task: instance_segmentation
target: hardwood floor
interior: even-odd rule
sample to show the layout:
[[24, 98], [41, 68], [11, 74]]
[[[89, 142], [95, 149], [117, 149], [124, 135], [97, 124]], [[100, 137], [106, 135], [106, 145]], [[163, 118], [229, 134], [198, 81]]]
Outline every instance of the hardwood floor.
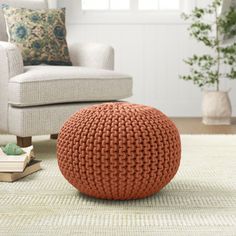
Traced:
[[186, 118], [180, 117], [173, 118], [175, 117], [171, 118], [175, 123], [181, 134], [236, 134], [236, 117], [233, 117], [232, 120], [232, 124], [230, 125], [221, 125], [217, 126], [215, 125], [213, 126], [205, 125], [201, 122], [201, 118], [199, 117], [195, 117], [189, 118], [191, 117], [184, 117]]

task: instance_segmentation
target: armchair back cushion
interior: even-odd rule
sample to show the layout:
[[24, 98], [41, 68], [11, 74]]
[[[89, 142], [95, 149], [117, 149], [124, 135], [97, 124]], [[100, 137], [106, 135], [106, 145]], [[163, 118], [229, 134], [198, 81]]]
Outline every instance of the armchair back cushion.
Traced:
[[5, 19], [1, 7], [3, 5], [8, 5], [12, 7], [16, 7], [32, 9], [46, 9], [48, 8], [48, 4], [47, 0], [0, 0], [0, 41], [8, 41], [8, 37], [7, 35]]

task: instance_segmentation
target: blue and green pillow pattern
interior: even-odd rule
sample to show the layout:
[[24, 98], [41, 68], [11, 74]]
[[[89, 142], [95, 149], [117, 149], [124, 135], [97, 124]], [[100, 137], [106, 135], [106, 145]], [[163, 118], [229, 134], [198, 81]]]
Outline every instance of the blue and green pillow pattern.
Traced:
[[70, 59], [68, 47], [66, 39], [65, 13], [65, 9], [56, 9], [34, 10], [22, 8], [4, 7], [3, 10], [4, 15], [8, 34], [9, 42], [16, 44], [21, 51], [24, 61], [24, 65], [38, 65], [42, 63], [52, 65], [72, 65]]

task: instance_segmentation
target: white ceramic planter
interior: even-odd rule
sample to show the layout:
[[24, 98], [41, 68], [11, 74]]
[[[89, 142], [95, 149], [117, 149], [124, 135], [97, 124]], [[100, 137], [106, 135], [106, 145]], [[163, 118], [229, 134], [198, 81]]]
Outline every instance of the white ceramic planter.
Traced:
[[202, 108], [202, 115], [203, 117], [202, 122], [207, 125], [227, 125], [231, 124], [232, 109], [231, 104], [229, 97], [228, 92], [220, 91], [204, 91], [203, 93]]

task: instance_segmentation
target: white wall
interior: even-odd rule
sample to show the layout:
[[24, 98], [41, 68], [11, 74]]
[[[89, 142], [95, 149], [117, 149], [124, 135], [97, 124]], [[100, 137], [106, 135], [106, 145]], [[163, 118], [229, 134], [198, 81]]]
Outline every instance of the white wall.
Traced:
[[[70, 42], [78, 41], [85, 42], [89, 42], [93, 41], [112, 45], [116, 50], [115, 66], [117, 71], [131, 74], [134, 79], [134, 96], [129, 101], [151, 105], [161, 110], [170, 116], [201, 116], [201, 92], [199, 88], [195, 86], [190, 82], [186, 82], [178, 79], [178, 74], [185, 73], [189, 70], [181, 60], [194, 53], [205, 52], [204, 48], [188, 37], [187, 26], [184, 22], [178, 20], [175, 22], [158, 22], [150, 24], [146, 23], [101, 23], [80, 23], [77, 5], [79, 0], [60, 0], [60, 6], [66, 5], [68, 17], [68, 38]], [[236, 81], [232, 84], [233, 88], [231, 94], [232, 103], [234, 111], [234, 115], [236, 115]]]

